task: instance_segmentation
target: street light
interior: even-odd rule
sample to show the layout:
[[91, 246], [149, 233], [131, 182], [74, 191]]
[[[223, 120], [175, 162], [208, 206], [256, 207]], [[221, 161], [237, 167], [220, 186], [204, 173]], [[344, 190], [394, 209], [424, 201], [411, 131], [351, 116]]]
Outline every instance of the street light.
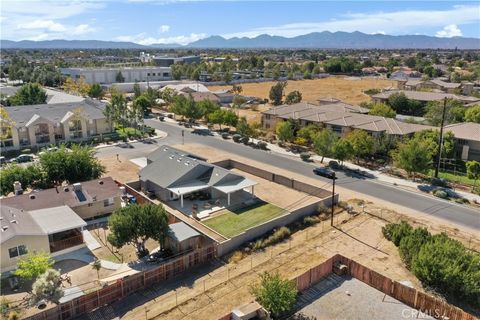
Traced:
[[332, 181], [333, 179], [332, 187], [332, 191], [331, 208], [331, 226], [333, 226], [334, 209], [335, 203], [335, 185], [336, 175], [334, 171], [331, 176]]

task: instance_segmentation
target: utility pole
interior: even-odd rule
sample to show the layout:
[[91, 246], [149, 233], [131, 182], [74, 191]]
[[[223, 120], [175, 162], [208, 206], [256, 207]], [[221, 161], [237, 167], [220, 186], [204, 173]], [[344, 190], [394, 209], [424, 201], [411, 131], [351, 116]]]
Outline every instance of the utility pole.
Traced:
[[333, 219], [334, 215], [335, 201], [334, 203], [335, 197], [335, 185], [336, 175], [334, 171], [332, 177], [333, 182], [332, 187], [332, 191], [331, 208], [331, 226], [333, 226]]
[[182, 137], [182, 145], [184, 145], [184, 130], [181, 131]]
[[435, 178], [438, 178], [438, 175], [440, 167], [441, 157], [443, 142], [443, 130], [446, 113], [446, 107], [447, 99], [445, 96], [444, 101], [442, 115], [439, 140], [438, 146], [436, 163], [435, 168]]

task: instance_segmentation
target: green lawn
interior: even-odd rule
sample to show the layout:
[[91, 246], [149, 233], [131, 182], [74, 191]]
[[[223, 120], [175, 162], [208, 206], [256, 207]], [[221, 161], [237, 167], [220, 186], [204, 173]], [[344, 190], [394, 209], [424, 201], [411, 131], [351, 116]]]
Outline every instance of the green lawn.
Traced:
[[286, 210], [269, 203], [262, 203], [232, 211], [226, 209], [219, 213], [220, 215], [201, 222], [219, 233], [227, 237], [232, 237], [240, 233], [249, 228], [270, 220], [286, 213]]

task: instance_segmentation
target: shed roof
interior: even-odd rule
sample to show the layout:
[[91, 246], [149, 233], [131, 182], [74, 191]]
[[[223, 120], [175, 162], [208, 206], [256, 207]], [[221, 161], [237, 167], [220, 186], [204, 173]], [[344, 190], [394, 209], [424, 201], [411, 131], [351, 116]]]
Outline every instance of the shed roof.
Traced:
[[200, 236], [201, 234], [183, 222], [177, 222], [179, 223], [174, 223], [169, 225], [170, 229], [169, 237], [178, 242], [181, 242], [197, 236]]
[[60, 206], [56, 207], [36, 210], [32, 210], [30, 213], [32, 217], [40, 227], [44, 233], [48, 235], [64, 231], [83, 227], [88, 224], [76, 214], [70, 207], [66, 206]]

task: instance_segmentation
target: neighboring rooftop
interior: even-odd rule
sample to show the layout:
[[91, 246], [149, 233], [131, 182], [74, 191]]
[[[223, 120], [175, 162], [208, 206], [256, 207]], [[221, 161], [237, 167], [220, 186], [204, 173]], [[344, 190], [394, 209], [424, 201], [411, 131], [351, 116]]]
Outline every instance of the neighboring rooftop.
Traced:
[[174, 91], [179, 92], [210, 92], [210, 90], [204, 85], [200, 83], [181, 83], [179, 84], [171, 84], [167, 85], [161, 89], [159, 90], [161, 91], [165, 90], [167, 88], [173, 89]]
[[480, 101], [480, 99], [472, 96], [465, 96], [453, 94], [446, 93], [430, 92], [417, 91], [403, 90], [389, 90], [391, 91], [386, 91], [376, 94], [371, 97], [374, 99], [380, 99], [384, 100], [388, 99], [392, 95], [398, 93], [404, 93], [407, 98], [415, 100], [427, 102], [432, 101], [439, 101], [445, 98], [458, 100], [465, 103], [468, 103]]
[[201, 234], [183, 222], [178, 222], [169, 225], [170, 229], [169, 237], [170, 235], [170, 237], [178, 242], [181, 242], [197, 236], [202, 235]]
[[467, 122], [465, 123], [461, 123], [451, 124], [444, 127], [446, 131], [452, 132], [454, 134], [455, 138], [459, 139], [475, 141], [480, 141], [480, 123]]
[[[27, 194], [20, 195], [4, 198], [0, 200], [0, 205], [29, 211], [56, 207], [67, 206], [74, 208], [77, 206], [104, 200], [120, 195], [121, 191], [111, 177], [106, 177], [100, 179], [83, 182], [79, 184], [62, 187], [53, 188], [37, 191], [33, 191]], [[79, 191], [82, 195], [79, 199]]]
[[[79, 96], [73, 95], [65, 92], [58, 89], [43, 87], [47, 94], [47, 104], [68, 103], [75, 103], [82, 102], [86, 98]], [[17, 91], [22, 87], [20, 86], [8, 86], [0, 85], [0, 93], [5, 95], [8, 97], [15, 95]]]
[[2, 243], [16, 236], [25, 236], [48, 235], [64, 231], [83, 227], [87, 225], [74, 211], [67, 206], [61, 206], [29, 211], [21, 209], [21, 210], [2, 204], [1, 209], [1, 218], [0, 223], [1, 227], [0, 236]]
[[65, 118], [77, 110], [88, 119], [101, 119], [105, 118], [103, 112], [105, 108], [105, 104], [101, 102], [90, 99], [83, 99], [82, 101], [76, 102], [68, 102], [53, 104], [44, 104], [21, 106], [16, 106], [4, 107], [17, 128], [27, 126], [30, 121], [35, 117], [41, 117], [54, 123], [60, 123]]

